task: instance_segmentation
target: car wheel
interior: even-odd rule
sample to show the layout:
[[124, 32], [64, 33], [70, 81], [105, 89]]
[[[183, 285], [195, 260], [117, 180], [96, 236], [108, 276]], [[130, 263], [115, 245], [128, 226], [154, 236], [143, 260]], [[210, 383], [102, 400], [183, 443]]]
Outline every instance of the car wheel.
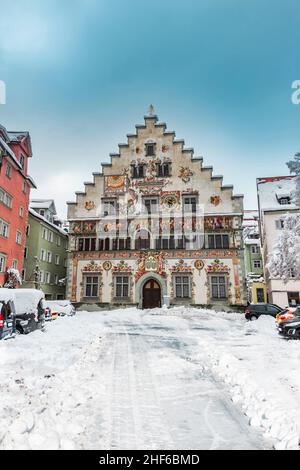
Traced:
[[255, 321], [259, 319], [254, 315], [253, 314], [250, 318], [250, 321]]
[[22, 331], [20, 329], [16, 328], [15, 334], [17, 335], [21, 335], [22, 333]]

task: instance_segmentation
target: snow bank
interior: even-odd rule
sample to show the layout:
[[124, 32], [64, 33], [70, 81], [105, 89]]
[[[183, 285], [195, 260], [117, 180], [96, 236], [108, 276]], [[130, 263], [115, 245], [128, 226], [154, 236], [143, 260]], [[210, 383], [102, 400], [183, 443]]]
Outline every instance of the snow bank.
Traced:
[[[207, 354], [212, 371], [228, 385], [233, 402], [239, 405], [248, 417], [250, 425], [262, 428], [266, 438], [273, 440], [275, 449], [280, 450], [299, 450], [300, 432], [300, 414], [299, 407], [300, 385], [299, 370], [300, 344], [296, 342], [286, 342], [278, 336], [273, 319], [269, 317], [262, 317], [256, 322], [246, 323], [238, 335], [237, 331], [229, 332], [231, 338], [216, 342], [201, 338], [199, 342], [202, 350]], [[291, 364], [290, 356], [296, 353], [295, 357], [296, 361]]]

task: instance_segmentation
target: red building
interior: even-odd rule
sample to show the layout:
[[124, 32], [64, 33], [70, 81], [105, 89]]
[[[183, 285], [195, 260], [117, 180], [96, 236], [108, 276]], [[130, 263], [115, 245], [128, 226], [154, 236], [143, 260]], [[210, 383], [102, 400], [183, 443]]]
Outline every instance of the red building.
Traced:
[[23, 266], [26, 225], [28, 212], [30, 191], [31, 188], [35, 188], [35, 184], [28, 174], [28, 160], [32, 155], [31, 142], [29, 132], [8, 132], [4, 127], [0, 125], [0, 286], [4, 284], [6, 270], [12, 267], [22, 272]]

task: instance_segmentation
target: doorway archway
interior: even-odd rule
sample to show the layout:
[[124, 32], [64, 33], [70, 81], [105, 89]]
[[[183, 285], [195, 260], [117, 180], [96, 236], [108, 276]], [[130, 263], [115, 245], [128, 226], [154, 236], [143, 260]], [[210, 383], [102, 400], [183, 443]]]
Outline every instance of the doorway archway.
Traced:
[[157, 308], [161, 308], [161, 288], [158, 282], [154, 279], [150, 279], [145, 282], [145, 283], [143, 287], [143, 308], [146, 309]]

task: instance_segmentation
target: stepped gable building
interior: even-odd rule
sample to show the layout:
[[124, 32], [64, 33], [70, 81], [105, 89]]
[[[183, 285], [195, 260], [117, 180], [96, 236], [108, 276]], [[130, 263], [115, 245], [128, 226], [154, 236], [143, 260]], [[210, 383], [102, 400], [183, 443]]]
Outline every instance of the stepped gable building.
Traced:
[[127, 135], [127, 144], [119, 144], [119, 153], [110, 155], [111, 163], [102, 163], [102, 172], [93, 173], [93, 182], [85, 182], [85, 192], [76, 192], [76, 202], [68, 202], [68, 218], [70, 227], [67, 292], [67, 297], [79, 305], [93, 304], [90, 308], [111, 305], [136, 305], [141, 308], [152, 308], [164, 305], [238, 306], [246, 304], [246, 292], [242, 227], [243, 215], [243, 195], [233, 195], [233, 186], [222, 186], [222, 176], [212, 176], [212, 167], [205, 167], [201, 158], [193, 158], [193, 149], [185, 148], [183, 140], [176, 140], [174, 132], [166, 131], [166, 124], [160, 122], [151, 111], [145, 118], [145, 124], [136, 126], [136, 133]]

